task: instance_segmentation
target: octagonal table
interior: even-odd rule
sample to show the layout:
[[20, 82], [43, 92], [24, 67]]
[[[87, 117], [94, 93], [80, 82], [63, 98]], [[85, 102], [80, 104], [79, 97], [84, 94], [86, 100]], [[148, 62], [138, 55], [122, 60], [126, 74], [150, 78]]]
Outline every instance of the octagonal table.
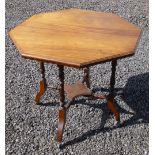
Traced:
[[[117, 59], [126, 57], [131, 56], [134, 54], [140, 35], [141, 30], [134, 25], [114, 14], [110, 13], [98, 12], [85, 10], [75, 9], [68, 9], [66, 10], [58, 11], [54, 12], [42, 13], [34, 15], [28, 19], [11, 30], [9, 34], [22, 56], [29, 59], [38, 60], [40, 63], [42, 78], [40, 82], [40, 89], [36, 96], [35, 100], [38, 105], [40, 100], [44, 93], [47, 87], [45, 76], [44, 62], [47, 62], [57, 64], [59, 69], [59, 76], [61, 83], [59, 88], [60, 94], [60, 104], [59, 113], [58, 130], [57, 135], [58, 141], [61, 145], [63, 132], [66, 116], [66, 111], [77, 96], [83, 96], [88, 97], [88, 99], [107, 99], [107, 106], [114, 114], [116, 121], [120, 122], [120, 114], [117, 109], [114, 103], [114, 96], [115, 74]], [[110, 92], [108, 96], [97, 96], [92, 93], [90, 89], [89, 72], [89, 66], [95, 65], [101, 63], [107, 62], [108, 61], [112, 61], [112, 72], [110, 80]], [[80, 68], [84, 69], [84, 77], [82, 81], [78, 81], [72, 85], [64, 85], [64, 66]], [[67, 96], [70, 101], [71, 102], [65, 103], [65, 91], [67, 94]]]

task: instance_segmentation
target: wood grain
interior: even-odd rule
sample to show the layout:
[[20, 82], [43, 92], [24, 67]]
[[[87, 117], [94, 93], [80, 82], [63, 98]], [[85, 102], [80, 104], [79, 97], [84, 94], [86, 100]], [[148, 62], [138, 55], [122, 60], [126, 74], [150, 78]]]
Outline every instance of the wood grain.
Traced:
[[33, 59], [41, 60], [50, 62], [54, 63], [63, 64], [68, 66], [81, 67], [114, 59], [134, 54], [135, 49], [140, 35], [140, 29], [135, 26], [122, 18], [111, 13], [107, 13], [76, 9], [69, 9], [55, 12], [43, 13], [35, 15], [25, 21], [17, 26], [9, 32], [10, 36], [22, 55], [23, 57]]

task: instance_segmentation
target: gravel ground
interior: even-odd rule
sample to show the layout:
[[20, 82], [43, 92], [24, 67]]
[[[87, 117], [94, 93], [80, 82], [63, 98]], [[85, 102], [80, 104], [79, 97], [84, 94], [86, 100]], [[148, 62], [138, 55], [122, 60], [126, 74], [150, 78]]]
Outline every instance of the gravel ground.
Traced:
[[[148, 53], [148, 0], [66, 0], [38, 0], [34, 1], [22, 0], [6, 0], [6, 154], [9, 155], [32, 155], [61, 155], [59, 154], [91, 155], [147, 155], [149, 151], [149, 117], [148, 80], [149, 76]], [[35, 13], [58, 10], [72, 7], [77, 8], [94, 10], [98, 11], [113, 12], [142, 28], [143, 32], [135, 56], [118, 61], [116, 80], [116, 99], [118, 107], [121, 113], [121, 121], [122, 125], [118, 128], [114, 127], [114, 118], [107, 108], [104, 101], [86, 101], [81, 98], [77, 99], [77, 104], [70, 107], [67, 116], [67, 120], [64, 133], [63, 144], [63, 149], [60, 150], [56, 141], [57, 114], [59, 96], [58, 92], [48, 89], [42, 100], [43, 106], [35, 105], [34, 97], [39, 87], [40, 75], [38, 62], [23, 59], [20, 55], [8, 36], [8, 31], [12, 28], [26, 19]], [[91, 86], [97, 94], [101, 91], [108, 93], [110, 70], [110, 62], [104, 64], [91, 67]], [[58, 70], [56, 66], [51, 64], [45, 64], [47, 81], [50, 85], [54, 86], [59, 84], [58, 75]], [[83, 77], [83, 71], [65, 67], [65, 83], [72, 83]]]

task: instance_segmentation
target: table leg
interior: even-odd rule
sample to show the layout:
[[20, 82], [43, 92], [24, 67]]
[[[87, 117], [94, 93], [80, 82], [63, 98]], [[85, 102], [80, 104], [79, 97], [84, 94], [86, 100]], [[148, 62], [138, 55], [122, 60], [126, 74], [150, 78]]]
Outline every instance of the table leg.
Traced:
[[65, 95], [64, 92], [64, 66], [60, 65], [58, 65], [59, 69], [59, 78], [61, 83], [60, 86], [60, 100], [59, 115], [58, 128], [57, 135], [57, 139], [60, 144], [62, 141], [63, 131], [65, 123], [66, 117], [66, 110], [64, 106]]
[[120, 113], [118, 112], [116, 107], [114, 103], [114, 92], [115, 78], [115, 74], [117, 62], [115, 59], [113, 62], [112, 60], [112, 72], [110, 82], [110, 93], [108, 97], [108, 100], [107, 105], [110, 110], [111, 110], [115, 117], [116, 121], [120, 122]]
[[42, 62], [40, 62], [40, 67], [41, 71], [42, 79], [40, 82], [40, 89], [36, 96], [35, 100], [37, 105], [38, 104], [39, 104], [41, 96], [45, 93], [47, 85], [46, 83], [45, 74], [45, 70], [44, 63]]
[[88, 68], [84, 68], [84, 77], [82, 82], [84, 83], [85, 82], [88, 88], [90, 88], [90, 84], [89, 75], [89, 68], [87, 67]]

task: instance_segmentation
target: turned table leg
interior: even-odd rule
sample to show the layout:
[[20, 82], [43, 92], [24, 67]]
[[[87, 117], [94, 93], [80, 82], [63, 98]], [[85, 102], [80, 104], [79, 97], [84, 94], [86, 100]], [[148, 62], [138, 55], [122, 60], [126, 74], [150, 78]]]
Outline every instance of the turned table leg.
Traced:
[[89, 75], [89, 68], [87, 67], [88, 68], [84, 68], [84, 77], [82, 82], [85, 83], [86, 83], [87, 87], [90, 88], [90, 84]]
[[108, 100], [107, 105], [110, 110], [111, 110], [115, 117], [116, 121], [120, 122], [120, 113], [118, 112], [116, 107], [114, 103], [114, 92], [115, 78], [115, 74], [117, 62], [115, 59], [113, 62], [112, 60], [112, 70], [110, 82], [110, 93], [108, 97]]
[[40, 62], [40, 67], [41, 71], [42, 79], [40, 82], [40, 89], [36, 96], [35, 100], [37, 105], [38, 104], [39, 104], [41, 96], [45, 93], [47, 85], [46, 83], [45, 74], [45, 70], [44, 63], [42, 62]]
[[65, 123], [66, 117], [66, 110], [64, 106], [65, 97], [64, 90], [64, 66], [60, 65], [58, 65], [59, 69], [59, 78], [61, 83], [60, 86], [60, 100], [59, 115], [58, 128], [57, 135], [57, 139], [60, 144], [62, 141], [63, 131]]

